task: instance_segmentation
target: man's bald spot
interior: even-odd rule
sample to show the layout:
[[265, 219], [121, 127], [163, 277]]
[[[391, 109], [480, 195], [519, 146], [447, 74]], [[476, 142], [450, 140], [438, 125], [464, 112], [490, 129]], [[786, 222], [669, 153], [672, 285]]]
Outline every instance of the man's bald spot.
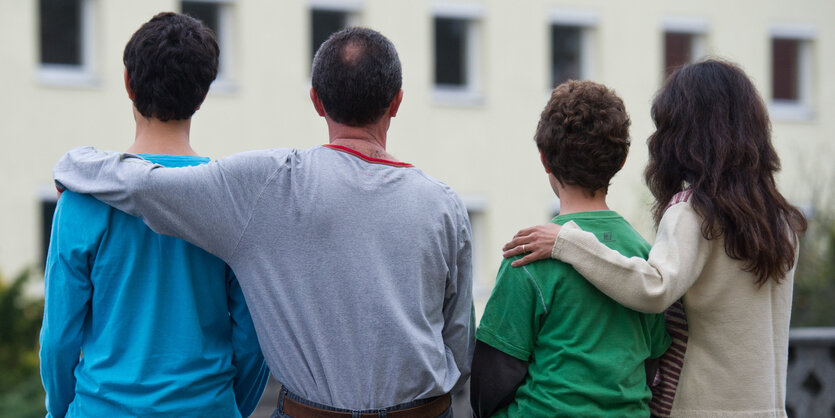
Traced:
[[340, 54], [341, 60], [348, 65], [355, 66], [365, 53], [365, 47], [362, 43], [355, 39], [345, 44]]

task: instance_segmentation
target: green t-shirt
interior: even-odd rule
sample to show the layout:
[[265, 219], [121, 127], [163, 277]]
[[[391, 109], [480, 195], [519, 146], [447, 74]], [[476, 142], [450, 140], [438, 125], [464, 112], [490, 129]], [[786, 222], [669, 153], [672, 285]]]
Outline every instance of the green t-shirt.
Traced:
[[[632, 417], [649, 417], [648, 403], [652, 395], [646, 383], [645, 359], [658, 357], [669, 347], [670, 339], [666, 332], [663, 314], [643, 314], [622, 306], [595, 288], [569, 265], [553, 259], [538, 261], [519, 268], [510, 267], [511, 259], [505, 259], [499, 269], [496, 285], [487, 304], [476, 335], [477, 339], [509, 355], [529, 363], [528, 374], [516, 393], [514, 401], [494, 416], [527, 417], [581, 416]], [[594, 233], [601, 242], [627, 256], [647, 257], [651, 246], [620, 216], [612, 211], [590, 211], [557, 216], [552, 222], [561, 225], [573, 220], [584, 230]]]

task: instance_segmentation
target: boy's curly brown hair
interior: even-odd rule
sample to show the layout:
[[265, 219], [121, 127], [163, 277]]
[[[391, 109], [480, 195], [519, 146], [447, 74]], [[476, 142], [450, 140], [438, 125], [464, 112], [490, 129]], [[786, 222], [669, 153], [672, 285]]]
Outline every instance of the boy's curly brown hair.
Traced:
[[541, 114], [534, 140], [544, 157], [545, 165], [562, 184], [578, 186], [586, 190], [593, 196], [599, 189], [606, 193], [612, 177], [620, 170], [627, 155], [630, 144], [629, 135], [630, 120], [622, 100], [611, 90], [605, 86], [594, 82], [570, 80], [561, 84], [554, 89], [548, 103]]

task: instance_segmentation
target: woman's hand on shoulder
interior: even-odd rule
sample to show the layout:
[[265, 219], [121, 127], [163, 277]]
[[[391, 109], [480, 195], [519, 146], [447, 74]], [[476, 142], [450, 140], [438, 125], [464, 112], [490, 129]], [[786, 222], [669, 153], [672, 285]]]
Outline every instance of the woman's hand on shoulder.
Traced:
[[511, 265], [515, 267], [520, 267], [535, 261], [551, 258], [551, 254], [561, 226], [551, 223], [549, 223], [520, 230], [503, 248], [503, 258], [509, 258], [518, 255], [524, 255], [521, 259], [513, 261]]

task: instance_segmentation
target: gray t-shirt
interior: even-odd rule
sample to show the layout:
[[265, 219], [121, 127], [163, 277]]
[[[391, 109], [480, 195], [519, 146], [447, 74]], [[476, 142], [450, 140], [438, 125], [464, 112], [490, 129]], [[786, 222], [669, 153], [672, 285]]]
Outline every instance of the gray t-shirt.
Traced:
[[278, 149], [240, 153], [202, 166], [166, 169], [133, 155], [99, 151], [90, 147], [74, 149], [60, 159], [53, 172], [57, 184], [75, 192], [87, 193], [129, 214], [140, 216], [156, 232], [185, 239], [226, 261], [238, 276], [253, 318], [262, 349], [273, 374], [291, 391], [311, 401], [346, 409], [381, 408], [446, 393], [463, 384], [469, 375], [474, 333], [472, 294], [470, 225], [465, 207], [453, 189], [412, 166], [371, 159], [339, 147], [319, 146], [304, 150]]

